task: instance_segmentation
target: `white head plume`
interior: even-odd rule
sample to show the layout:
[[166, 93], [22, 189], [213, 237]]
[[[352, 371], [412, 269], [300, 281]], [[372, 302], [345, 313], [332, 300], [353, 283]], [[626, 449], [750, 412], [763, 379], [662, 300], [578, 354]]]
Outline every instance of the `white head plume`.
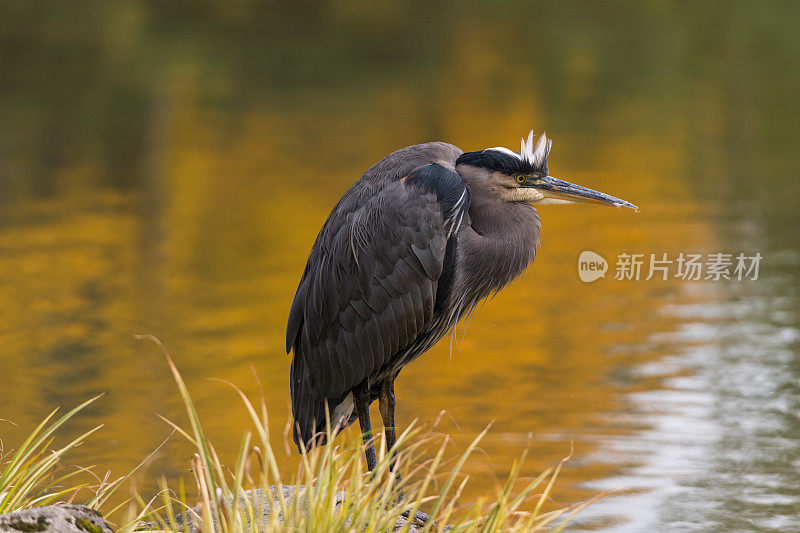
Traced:
[[542, 168], [546, 170], [547, 166], [547, 160], [551, 147], [552, 141], [546, 137], [545, 133], [542, 134], [534, 145], [533, 141], [534, 133], [532, 129], [527, 138], [527, 141], [524, 137], [521, 142], [520, 157], [531, 164], [534, 168]]
[[520, 152], [518, 153], [504, 147], [499, 147], [489, 148], [483, 151], [489, 150], [502, 153], [528, 163], [535, 171], [547, 173], [548, 169], [547, 158], [551, 149], [552, 141], [546, 137], [544, 132], [534, 144], [533, 138], [534, 134], [532, 129], [527, 138], [527, 141], [524, 137], [521, 142]]

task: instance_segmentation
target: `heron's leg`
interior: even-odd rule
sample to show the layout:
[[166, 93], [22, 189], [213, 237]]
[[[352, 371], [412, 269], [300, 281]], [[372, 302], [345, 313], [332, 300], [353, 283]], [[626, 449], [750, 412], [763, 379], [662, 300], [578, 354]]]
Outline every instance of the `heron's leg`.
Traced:
[[[397, 456], [396, 441], [395, 410], [396, 403], [394, 389], [394, 383], [397, 373], [383, 380], [379, 396], [379, 407], [383, 421], [386, 435], [387, 450], [390, 454], [390, 470], [394, 471], [397, 465], [396, 454]], [[399, 472], [395, 472], [397, 484], [398, 496], [397, 502], [399, 503], [405, 499]], [[413, 518], [418, 522], [423, 524], [429, 520], [428, 515], [418, 510]], [[411, 508], [401, 514], [409, 520]]]
[[372, 437], [372, 433], [369, 410], [370, 400], [370, 391], [366, 380], [353, 389], [353, 395], [355, 406], [361, 429], [363, 441], [366, 446], [365, 452], [368, 468], [371, 472], [376, 468], [377, 464], [376, 456]]
[[[396, 464], [396, 448], [395, 405], [396, 403], [394, 389], [395, 374], [385, 379], [382, 384], [379, 396], [379, 407], [383, 422], [386, 435], [387, 450], [390, 454], [391, 459], [390, 470], [394, 471]], [[399, 473], [395, 473], [398, 484], [399, 496], [402, 501], [404, 497], [402, 489], [400, 485], [401, 478]]]

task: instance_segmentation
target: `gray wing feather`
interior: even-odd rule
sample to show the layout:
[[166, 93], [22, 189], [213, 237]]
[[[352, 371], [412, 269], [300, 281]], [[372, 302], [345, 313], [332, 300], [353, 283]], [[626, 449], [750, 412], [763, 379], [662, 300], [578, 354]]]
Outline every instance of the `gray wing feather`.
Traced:
[[[466, 189], [456, 173], [438, 165], [429, 165], [434, 172], [423, 176], [413, 173], [385, 184], [377, 190], [365, 183], [356, 191], [358, 184], [340, 201], [317, 239], [290, 311], [287, 327], [287, 348], [294, 348], [294, 365], [302, 363], [307, 384], [316, 399], [338, 397], [380, 369], [390, 358], [408, 345], [431, 324], [438, 280], [441, 275], [447, 240], [464, 213], [451, 213], [456, 208], [466, 210], [467, 203], [458, 204], [458, 199], [463, 199]], [[444, 206], [436, 180], [442, 173], [447, 174], [448, 186], [462, 189], [448, 192], [454, 200]]]

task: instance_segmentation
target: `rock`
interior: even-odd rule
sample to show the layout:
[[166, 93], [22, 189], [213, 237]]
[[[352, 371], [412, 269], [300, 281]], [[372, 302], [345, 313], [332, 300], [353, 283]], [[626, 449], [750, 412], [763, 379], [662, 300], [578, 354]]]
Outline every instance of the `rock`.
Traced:
[[[280, 500], [277, 494], [278, 486], [270, 486], [269, 495], [265, 497], [264, 491], [260, 489], [245, 491], [241, 494], [239, 501], [240, 508], [246, 510], [249, 505], [255, 508], [261, 508], [260, 516], [263, 520], [262, 524], [257, 524], [256, 528], [263, 529], [268, 522], [272, 507], [278, 511], [278, 522], [283, 521], [280, 512]], [[185, 527], [191, 533], [198, 533], [202, 531], [202, 512], [199, 507], [195, 507], [174, 517], [177, 526], [180, 530]], [[287, 505], [291, 504], [294, 500], [298, 486], [282, 485], [281, 487]], [[344, 490], [336, 493], [335, 512], [339, 509], [347, 494]], [[419, 531], [422, 524], [413, 520], [409, 526], [408, 531], [412, 533]], [[158, 525], [151, 523], [142, 523], [136, 530], [158, 529]], [[405, 526], [408, 520], [401, 517], [394, 526], [395, 531]], [[218, 529], [216, 516], [212, 515], [216, 531]], [[251, 530], [253, 525], [248, 523], [244, 530]], [[232, 495], [228, 495], [228, 502], [232, 501]], [[301, 499], [300, 506], [304, 505]]]
[[0, 514], [0, 532], [5, 533], [36, 532], [99, 533], [113, 533], [113, 529], [102, 517], [99, 512], [85, 506], [64, 504], [39, 507], [17, 512], [5, 514]]

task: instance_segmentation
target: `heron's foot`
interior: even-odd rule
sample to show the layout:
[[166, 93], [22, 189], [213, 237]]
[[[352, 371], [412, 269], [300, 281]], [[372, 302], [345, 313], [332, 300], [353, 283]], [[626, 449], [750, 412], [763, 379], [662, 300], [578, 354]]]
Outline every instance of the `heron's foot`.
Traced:
[[[405, 518], [414, 522], [421, 526], [427, 523], [430, 519], [429, 515], [426, 514], [420, 511], [416, 511], [413, 517], [414, 518], [410, 518], [411, 513], [411, 509], [407, 509], [400, 515]], [[437, 525], [433, 522], [434, 527]]]

